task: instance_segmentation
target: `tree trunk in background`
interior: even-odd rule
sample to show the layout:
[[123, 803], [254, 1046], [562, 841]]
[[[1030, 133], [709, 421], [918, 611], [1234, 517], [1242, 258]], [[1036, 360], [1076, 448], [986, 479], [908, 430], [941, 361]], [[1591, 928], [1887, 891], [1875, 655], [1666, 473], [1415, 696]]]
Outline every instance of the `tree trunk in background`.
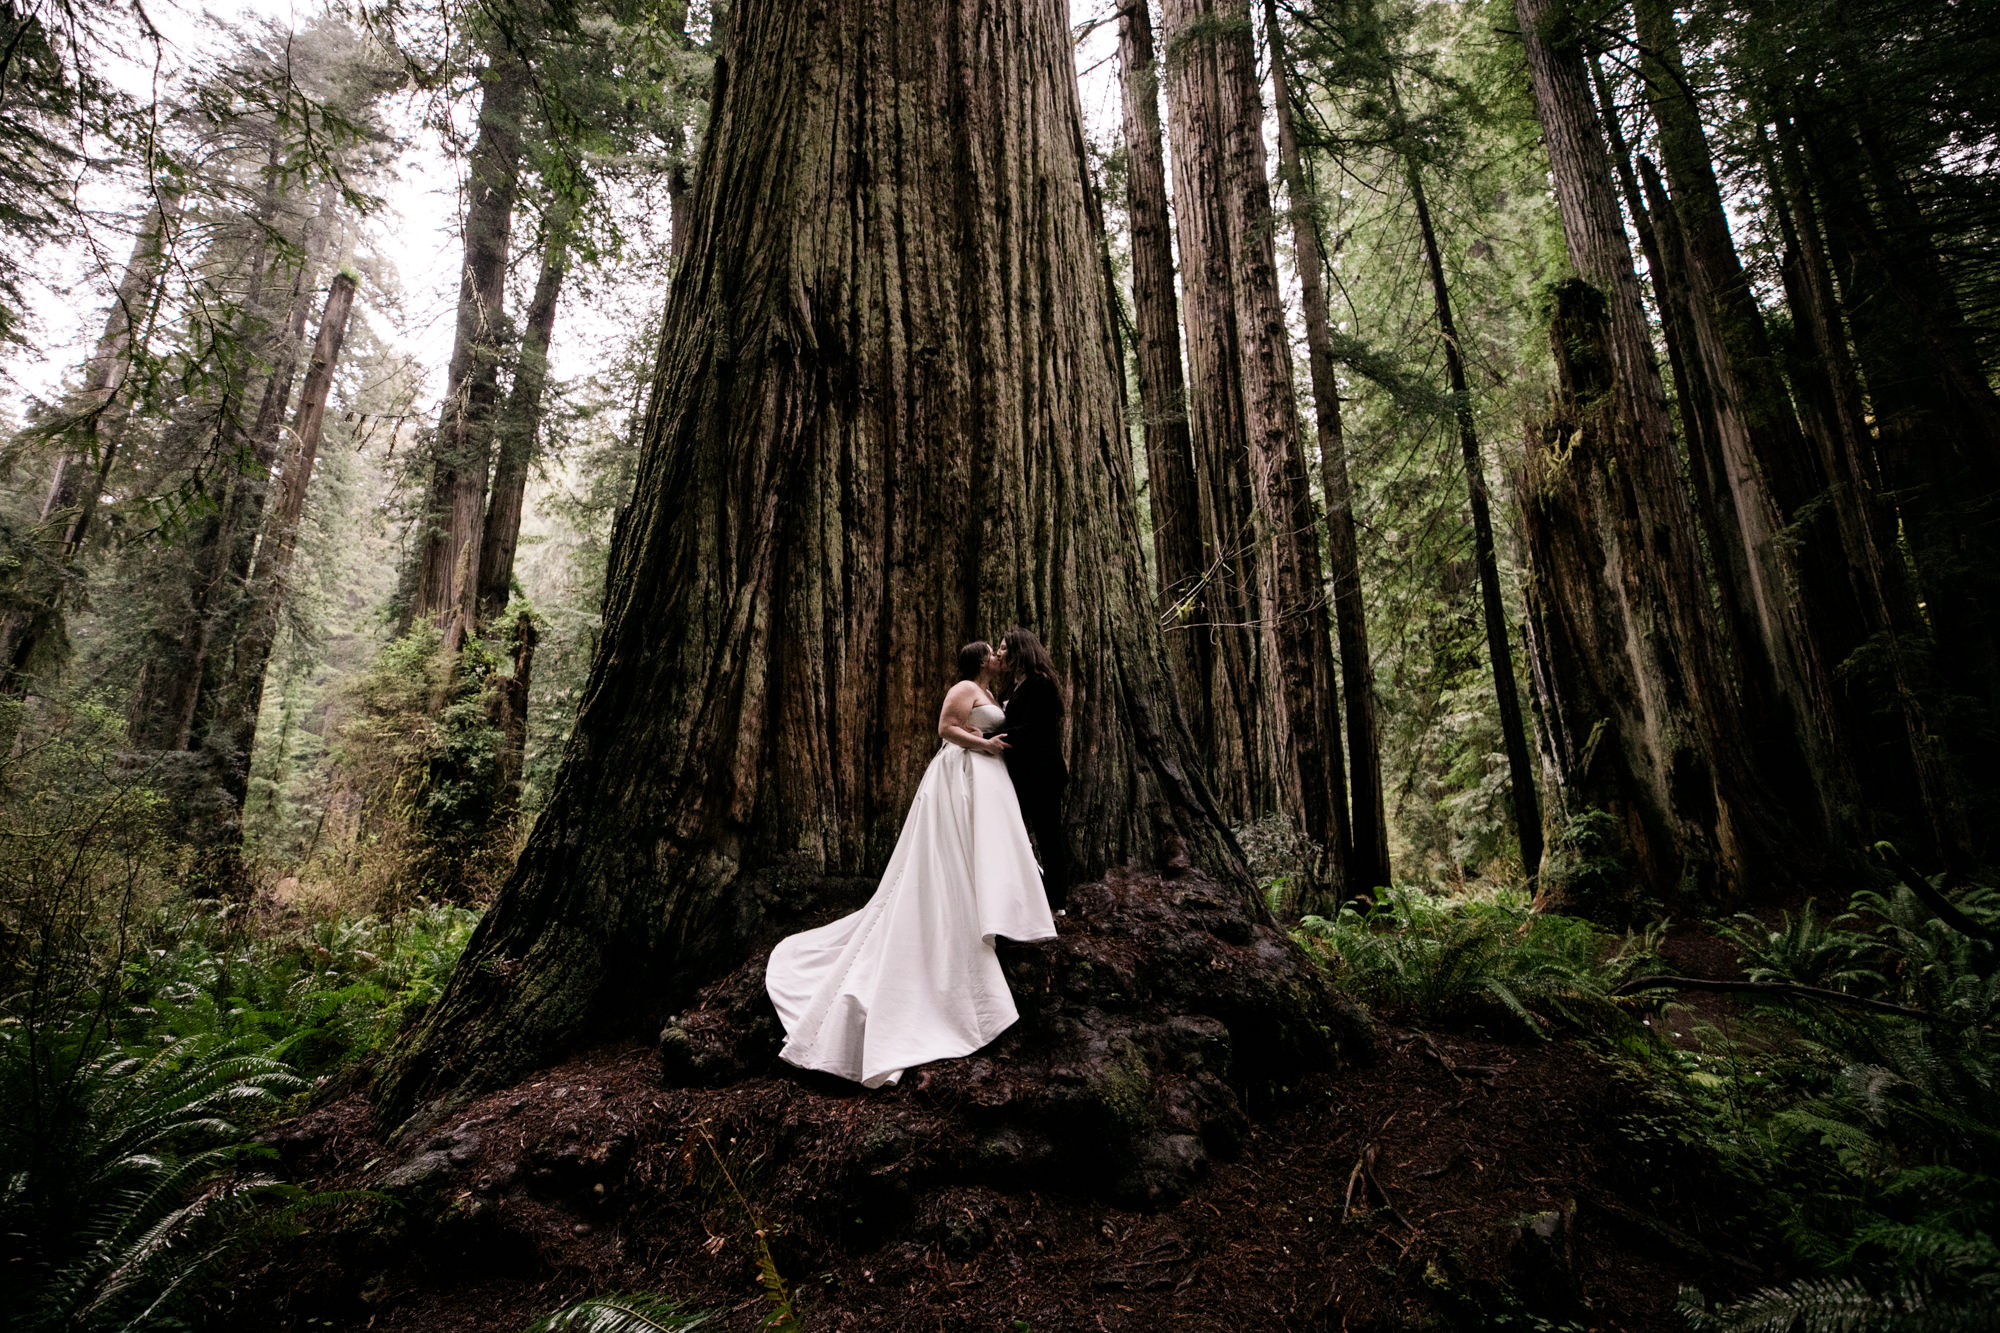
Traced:
[[1284, 786], [1292, 793], [1291, 815], [1306, 838], [1323, 850], [1303, 907], [1331, 914], [1346, 895], [1353, 847], [1338, 712], [1338, 697], [1317, 516], [1312, 502], [1285, 310], [1279, 288], [1275, 249], [1276, 219], [1270, 196], [1263, 136], [1263, 107], [1248, 2], [1218, 4], [1214, 12], [1223, 23], [1209, 40], [1218, 66], [1225, 124], [1226, 215], [1234, 260], [1231, 277], [1242, 345], [1240, 362], [1254, 501], [1261, 521], [1269, 526], [1268, 558], [1262, 562], [1265, 620], [1282, 703], [1279, 739]]
[[1405, 155], [1405, 167], [1428, 270], [1465, 468], [1487, 646], [1509, 771], [1511, 793], [1524, 872], [1532, 878], [1539, 873], [1543, 852], [1543, 830], [1530, 750], [1519, 699], [1499, 573], [1484, 461], [1473, 415], [1471, 397], [1442, 258], [1420, 169], [1414, 157]]
[[130, 409], [130, 397], [122, 392], [133, 361], [135, 342], [151, 322], [164, 265], [168, 232], [180, 216], [180, 192], [162, 190], [148, 224], [140, 230], [99, 338], [84, 368], [82, 384], [62, 409], [61, 448], [40, 514], [40, 526], [52, 541], [45, 568], [35, 572], [23, 591], [29, 604], [8, 612], [0, 622], [0, 695], [19, 695], [43, 650], [64, 640], [62, 606], [72, 564], [87, 535]]
[[[1894, 501], [1932, 643], [1930, 677], [1939, 693], [1935, 707], [1952, 721], [1944, 733], [1963, 779], [1984, 773], [2000, 734], [2000, 626], [1995, 620], [2000, 591], [2000, 401], [1984, 377], [1957, 299], [1937, 268], [1934, 243], [1891, 163], [1869, 148], [1866, 135], [1840, 122], [1849, 111], [1814, 107], [1795, 124], [1809, 150], [1808, 161], [1875, 428], [1877, 458], [1885, 488]], [[1963, 781], [1969, 823], [1976, 830], [1993, 819], [1996, 784], [1980, 779]]]
[[[134, 749], [163, 752], [192, 750], [198, 738], [204, 703], [211, 703], [210, 648], [219, 621], [233, 616], [241, 589], [238, 575], [246, 547], [242, 524], [257, 522], [275, 451], [276, 425], [290, 391], [309, 270], [319, 258], [317, 217], [292, 214], [287, 209], [274, 145], [256, 217], [249, 219], [247, 275], [236, 320], [238, 338], [217, 348], [212, 374], [221, 387], [212, 405], [215, 459], [196, 474], [208, 504], [182, 543], [186, 562], [165, 577], [130, 707], [127, 736]], [[201, 774], [191, 769], [167, 780], [197, 843], [211, 813]], [[274, 242], [288, 236], [303, 252], [296, 261]], [[253, 415], [244, 410], [252, 400], [258, 404]]]
[[495, 422], [496, 459], [478, 560], [478, 622], [482, 626], [500, 617], [510, 598], [527, 479], [536, 451], [548, 373], [548, 354], [560, 291], [567, 271], [571, 218], [568, 204], [551, 205], [540, 273], [527, 315], [508, 401]]
[[1237, 258], [1232, 251], [1226, 206], [1224, 93], [1212, 51], [1212, 36], [1198, 30], [1212, 21], [1201, 0], [1165, 0], [1161, 28], [1168, 52], [1166, 89], [1175, 191], [1174, 216], [1181, 265], [1183, 346], [1187, 357], [1188, 419], [1202, 518], [1205, 623], [1193, 628], [1209, 637], [1205, 715], [1212, 720], [1209, 759], [1219, 801], [1233, 824], [1275, 813], [1290, 795], [1282, 790], [1278, 752], [1280, 697], [1271, 679], [1262, 591], [1265, 553], [1257, 527], [1242, 393], [1241, 340], [1231, 284]]
[[1080, 873], [1154, 856], [1171, 834], [1251, 892], [1176, 703], [1139, 544], [1120, 362], [1085, 195], [1078, 98], [1063, 5], [1043, 0], [965, 12], [938, 0], [837, 0], [815, 7], [747, 0], [737, 6], [696, 185], [695, 228], [671, 289], [634, 498], [615, 528], [600, 643], [565, 758], [520, 860], [438, 1001], [389, 1062], [378, 1089], [391, 1119], [427, 1098], [507, 1080], [583, 1040], [652, 1030], [677, 999], [741, 955], [766, 919], [793, 920], [831, 880], [879, 873], [936, 744], [935, 717], [958, 644], [1019, 622], [1037, 629], [1068, 691], [1069, 833]]
[[1878, 831], [1930, 864], [1957, 860], [1972, 845], [1942, 746], [1928, 715], [1927, 632], [1901, 551], [1895, 515], [1883, 497], [1865, 406], [1837, 296], [1817, 212], [1793, 152], [1763, 144], [1772, 208], [1783, 243], [1780, 271], [1792, 320], [1786, 351], [1788, 376], [1806, 429], [1829, 479], [1829, 497], [1854, 594], [1869, 627], [1868, 650], [1845, 660], [1839, 683], [1856, 701], [1855, 716], [1869, 762], [1856, 764], [1864, 812], [1888, 815], [1895, 821]]
[[1205, 586], [1201, 513], [1190, 436], [1158, 102], [1160, 83], [1147, 0], [1134, 0], [1119, 15], [1123, 128], [1128, 157], [1127, 192], [1138, 383], [1143, 417], [1158, 598], [1178, 692], [1204, 754], [1212, 751], [1214, 723], [1207, 684], [1215, 667]]
[[246, 594], [246, 605], [217, 714], [204, 735], [204, 745], [217, 771], [228, 808], [216, 831], [219, 844], [231, 850], [241, 845], [241, 823], [265, 681], [290, 586], [289, 573], [324, 424], [330, 390], [358, 284], [351, 272], [336, 273], [329, 287], [294, 422], [293, 438], [279, 471], [275, 499], [266, 520]]
[[1295, 259], [1300, 284], [1326, 516], [1329, 575], [1334, 621], [1340, 649], [1340, 674], [1345, 712], [1351, 817], [1349, 883], [1358, 892], [1391, 884], [1391, 875], [1374, 672], [1368, 639], [1364, 601], [1325, 278], [1326, 263], [1314, 196], [1307, 182], [1295, 124], [1290, 72], [1275, 0], [1265, 0], [1265, 22], [1270, 51], [1282, 181], [1289, 196]]
[[[1515, 0], [1569, 256], [1583, 283], [1567, 286], [1553, 331], [1566, 392], [1554, 440], [1569, 456], [1546, 456], [1532, 443], [1523, 505], [1532, 568], [1530, 594], [1535, 680], [1562, 804], [1573, 823], [1593, 805], [1612, 814], [1634, 859], [1639, 887], [1659, 902], [1680, 900], [1686, 884], [1721, 894], [1783, 872], [1799, 845], [1781, 815], [1766, 804], [1752, 759], [1739, 748], [1746, 731], [1709, 618], [1709, 603], [1663, 395], [1579, 43], [1559, 0]], [[1610, 916], [1630, 906], [1602, 900], [1611, 885], [1544, 882], [1545, 901]]]
[[492, 446], [492, 419], [499, 399], [498, 374], [507, 338], [503, 304], [513, 210], [523, 149], [522, 130], [530, 76], [525, 60], [511, 49], [495, 49], [483, 74], [479, 134], [471, 156], [464, 227], [464, 252], [454, 345], [433, 453], [433, 464], [408, 616], [431, 620], [441, 629], [445, 651], [454, 651], [474, 625], [485, 497]]
[[533, 617], [524, 609], [518, 613], [509, 632], [512, 674], [488, 678], [486, 708], [488, 719], [499, 733], [496, 760], [496, 789], [495, 808], [504, 826], [512, 824], [517, 817], [523, 772], [534, 653], [538, 637]]
[[1797, 751], [1787, 805], [1804, 817], [1814, 811], [1828, 839], [1852, 845], [1861, 840], [1859, 768], [1878, 761], [1861, 753], [1879, 702], [1857, 697], [1837, 679], [1840, 669], [1874, 632], [1857, 597], [1829, 494], [1830, 479], [1802, 429], [1755, 295], [1735, 248], [1707, 140], [1680, 54], [1679, 34], [1670, 3], [1634, 0], [1642, 62], [1671, 195], [1660, 202], [1677, 223], [1698, 352], [1707, 364], [1713, 399], [1712, 428], [1744, 543], [1743, 562], [1754, 607], [1772, 704], [1768, 710], [1749, 699], [1753, 720], [1764, 726], [1775, 778], [1781, 747]]

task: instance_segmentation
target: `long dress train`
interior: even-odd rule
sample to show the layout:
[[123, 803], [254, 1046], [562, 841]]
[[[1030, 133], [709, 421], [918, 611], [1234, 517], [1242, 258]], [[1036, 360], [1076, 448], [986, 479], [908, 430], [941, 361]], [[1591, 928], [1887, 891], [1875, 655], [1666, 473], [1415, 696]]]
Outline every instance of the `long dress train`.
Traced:
[[[832, 1073], [873, 1088], [894, 1080], [907, 1068], [980, 1050], [1019, 1017], [995, 952], [995, 937], [1024, 941], [1052, 938], [1056, 931], [1005, 761], [945, 742], [925, 773], [879, 887], [862, 909], [825, 926], [788, 937], [774, 949], [767, 965], [767, 989], [788, 1034], [781, 1058], [797, 1066]], [[981, 704], [973, 713], [973, 725], [991, 730], [1005, 722], [999, 707]]]

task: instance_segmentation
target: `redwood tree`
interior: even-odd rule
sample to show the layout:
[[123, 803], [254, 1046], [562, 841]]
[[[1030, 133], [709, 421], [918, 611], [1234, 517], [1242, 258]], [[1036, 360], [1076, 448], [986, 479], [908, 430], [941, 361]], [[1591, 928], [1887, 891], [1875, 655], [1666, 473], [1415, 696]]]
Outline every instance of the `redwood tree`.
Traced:
[[460, 287], [453, 349], [433, 452], [432, 470], [416, 555], [415, 583], [405, 619], [428, 618], [440, 626], [448, 649], [454, 649], [473, 628], [486, 489], [491, 461], [492, 419], [499, 402], [498, 377], [507, 335], [503, 303], [514, 205], [523, 153], [523, 126], [531, 76], [526, 60], [500, 36], [482, 74], [479, 131], [470, 159]]
[[384, 1070], [384, 1110], [398, 1116], [429, 1097], [510, 1079], [582, 1039], [645, 1030], [698, 981], [738, 959], [763, 919], [792, 920], [824, 884], [880, 870], [936, 742], [935, 716], [957, 644], [1023, 622], [1049, 645], [1068, 693], [1069, 828], [1080, 873], [1151, 856], [1176, 831], [1203, 864], [1236, 867], [1234, 847], [1194, 767], [1140, 557], [1119, 358], [1085, 188], [1078, 104], [1064, 6], [1048, 0], [971, 11], [936, 0], [836, 0], [816, 6], [749, 0], [735, 8], [694, 194], [687, 256], [671, 286], [633, 500], [614, 533], [601, 637], [572, 738], [524, 852], [441, 997]]
[[[1579, 280], [1562, 289], [1551, 331], [1563, 384], [1552, 422], [1530, 446], [1523, 508], [1530, 567], [1529, 653], [1556, 790], [1573, 820], [1594, 810], [1611, 815], [1643, 894], [1668, 902], [1692, 887], [1722, 892], [1796, 862], [1799, 836], [1760, 770], [1713, 616], [1667, 408], [1585, 63], [1581, 27], [1558, 0], [1515, 0], [1569, 258]], [[1618, 905], [1582, 895], [1582, 884], [1545, 884], [1556, 904], [1615, 913]]]
[[[1213, 498], [1217, 565], [1239, 558], [1243, 578], [1218, 629], [1237, 643], [1247, 668], [1211, 706], [1219, 724], [1248, 702], [1243, 743], [1272, 745], [1268, 762], [1277, 805], [1325, 855], [1311, 870], [1312, 893], [1345, 890], [1352, 852], [1330, 630], [1315, 513], [1310, 496], [1287, 330], [1277, 276], [1272, 209], [1262, 133], [1262, 104], [1247, 0], [1168, 0], [1165, 8], [1183, 262], [1190, 294], [1186, 309], [1197, 419], [1196, 446]], [[1252, 784], [1247, 815], [1266, 813]]]
[[1143, 420], [1156, 581], [1180, 697], [1205, 753], [1212, 747], [1207, 682], [1213, 666], [1210, 636], [1206, 627], [1202, 517], [1192, 454], [1159, 110], [1159, 70], [1147, 0], [1133, 0], [1119, 14], [1119, 48], [1124, 136], [1128, 160], [1126, 203], [1129, 224], [1138, 389]]

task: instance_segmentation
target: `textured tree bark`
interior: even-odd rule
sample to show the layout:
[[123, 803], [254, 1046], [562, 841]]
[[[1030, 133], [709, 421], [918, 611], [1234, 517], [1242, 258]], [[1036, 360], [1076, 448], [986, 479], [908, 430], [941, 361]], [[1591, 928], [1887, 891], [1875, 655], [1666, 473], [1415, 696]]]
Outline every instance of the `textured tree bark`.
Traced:
[[1227, 214], [1225, 94], [1212, 50], [1216, 18], [1205, 0], [1166, 0], [1161, 9], [1167, 71], [1166, 90], [1175, 192], [1174, 217], [1181, 263], [1183, 344], [1187, 360], [1188, 418], [1202, 517], [1205, 623], [1195, 628], [1209, 636], [1206, 715], [1212, 722], [1208, 754], [1219, 799], [1232, 822], [1252, 821], [1296, 800], [1280, 778], [1281, 693], [1272, 679], [1264, 601], [1263, 538], [1258, 531], [1242, 392], [1242, 340], [1231, 280], [1236, 266]]
[[1490, 665], [1509, 768], [1510, 788], [1523, 867], [1530, 878], [1538, 875], [1544, 848], [1540, 806], [1516, 681], [1498, 565], [1484, 461], [1471, 406], [1470, 392], [1444, 268], [1420, 168], [1414, 157], [1405, 156], [1405, 167], [1431, 284], [1468, 485], [1469, 504]]
[[503, 302], [514, 203], [522, 154], [522, 125], [530, 76], [524, 57], [505, 47], [504, 38], [483, 72], [479, 134], [471, 156], [464, 227], [464, 252], [454, 345], [437, 435], [409, 617], [430, 619], [441, 628], [445, 651], [454, 651], [474, 625], [483, 514], [492, 446], [492, 419], [499, 400], [498, 373], [507, 339]]
[[1829, 481], [1827, 502], [1833, 513], [1854, 596], [1867, 627], [1865, 667], [1839, 673], [1868, 762], [1856, 764], [1862, 811], [1889, 817], [1869, 833], [1921, 849], [1926, 863], [1959, 862], [1971, 849], [1970, 835], [1942, 743], [1929, 717], [1928, 634], [1899, 544], [1895, 515], [1883, 496], [1866, 410], [1816, 210], [1795, 153], [1764, 143], [1764, 163], [1783, 248], [1779, 267], [1793, 324], [1785, 350], [1788, 376], [1803, 422]]
[[0, 621], [0, 695], [19, 695], [38, 654], [64, 637], [62, 608], [72, 562], [84, 542], [118, 447], [131, 399], [122, 392], [140, 333], [150, 325], [163, 270], [168, 235], [180, 215], [181, 197], [177, 191], [161, 192], [149, 223], [140, 231], [76, 394], [64, 407], [63, 442], [39, 517], [42, 529], [53, 539], [45, 567], [26, 590], [31, 605], [8, 612]]
[[1354, 514], [1345, 453], [1338, 384], [1325, 282], [1326, 262], [1313, 195], [1306, 178], [1295, 125], [1290, 76], [1276, 0], [1265, 0], [1265, 22], [1270, 51], [1282, 181], [1288, 194], [1314, 404], [1327, 531], [1327, 547], [1333, 616], [1340, 649], [1340, 672], [1345, 713], [1351, 821], [1350, 885], [1362, 890], [1391, 884], [1386, 815], [1372, 657], [1369, 647]]
[[291, 443], [285, 454], [253, 570], [247, 582], [246, 605], [216, 716], [207, 729], [203, 742], [216, 769], [225, 800], [214, 838], [230, 853], [241, 844], [241, 822], [265, 680], [290, 585], [290, 570], [324, 422], [330, 390], [357, 288], [357, 278], [343, 270], [330, 283], [296, 413]]
[[1979, 365], [1964, 313], [1937, 267], [1933, 241], [1891, 163], [1869, 148], [1869, 136], [1841, 123], [1847, 112], [1815, 108], [1794, 126], [1802, 137], [1866, 393], [1884, 487], [1893, 500], [1931, 641], [1930, 661], [1937, 708], [1955, 718], [1947, 733], [1973, 828], [1992, 816], [1995, 786], [1973, 777], [1985, 771], [2000, 734], [2000, 545], [1992, 515], [2000, 511], [2000, 403]]
[[[1741, 740], [1747, 733], [1708, 614], [1709, 596], [1693, 541], [1693, 518], [1680, 480], [1671, 429], [1578, 38], [1559, 0], [1516, 0], [1569, 256], [1583, 284], [1567, 285], [1552, 333], [1565, 388], [1550, 438], [1531, 443], [1523, 505], [1531, 564], [1530, 608], [1536, 684], [1562, 804], [1572, 820], [1593, 806], [1611, 813], [1622, 829], [1641, 889], [1657, 901], [1674, 901], [1686, 886], [1727, 894], [1749, 878], [1782, 877], [1799, 844], [1769, 802]], [[1544, 899], [1578, 910], [1615, 914], [1619, 905], [1591, 900], [1579, 889], [1544, 882]]]
[[1207, 683], [1215, 669], [1205, 588], [1201, 511], [1190, 436], [1159, 111], [1159, 68], [1156, 62], [1151, 17], [1145, 0], [1133, 0], [1119, 15], [1123, 131], [1128, 155], [1127, 192], [1138, 381], [1144, 425], [1156, 583], [1177, 690], [1204, 753], [1212, 751], [1214, 726]]
[[425, 1099], [510, 1078], [581, 1040], [646, 1029], [702, 979], [738, 960], [764, 921], [789, 922], [829, 881], [878, 872], [936, 742], [935, 713], [958, 644], [1023, 622], [1048, 644], [1068, 693], [1069, 834], [1080, 873], [1151, 856], [1174, 834], [1250, 892], [1232, 841], [1201, 779], [1173, 690], [1140, 551], [1119, 360], [1085, 193], [1078, 100], [1063, 7], [1051, 0], [972, 9], [933, 0], [839, 0], [819, 6], [748, 0], [737, 6], [696, 184], [695, 227], [671, 288], [635, 492], [615, 531], [601, 639], [565, 758], [523, 854], [440, 999], [387, 1065], [379, 1085], [384, 1113], [397, 1118]]
[[1745, 645], [1746, 668], [1769, 673], [1746, 684], [1769, 697], [1769, 707], [1748, 696], [1751, 714], [1766, 730], [1759, 747], [1771, 753], [1770, 777], [1790, 773], [1788, 801], [1803, 828], [1819, 827], [1828, 839], [1853, 845], [1866, 833], [1858, 824], [1860, 750], [1877, 702], [1856, 697], [1839, 682], [1840, 669], [1872, 634], [1854, 585], [1829, 499], [1830, 478], [1804, 434], [1759, 306], [1733, 242], [1698, 105], [1681, 61], [1679, 31], [1670, 5], [1658, 0], [1637, 0], [1634, 7], [1646, 81], [1671, 194], [1648, 184], [1676, 225], [1697, 352], [1705, 363], [1713, 397], [1711, 427], [1743, 545], [1740, 560], [1761, 643]]
[[558, 204], [550, 212], [540, 274], [527, 314], [510, 394], [496, 424], [497, 449], [478, 562], [478, 616], [481, 626], [498, 618], [509, 601], [527, 480], [535, 454], [548, 375], [548, 354], [560, 291], [567, 272], [570, 219], [568, 205]]

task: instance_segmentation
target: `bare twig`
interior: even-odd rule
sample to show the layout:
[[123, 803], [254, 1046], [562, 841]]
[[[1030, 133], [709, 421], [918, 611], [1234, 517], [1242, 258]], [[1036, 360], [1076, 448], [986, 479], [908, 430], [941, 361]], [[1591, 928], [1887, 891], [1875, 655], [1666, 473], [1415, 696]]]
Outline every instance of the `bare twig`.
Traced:
[[1618, 986], [1610, 993], [1616, 997], [1651, 989], [1669, 989], [1761, 994], [1791, 998], [1827, 1001], [1887, 1014], [1937, 1022], [1936, 1016], [1927, 1011], [1852, 995], [1824, 988], [1792, 983], [1737, 980], [1719, 980], [1671, 975], [1661, 975], [1633, 979]]

